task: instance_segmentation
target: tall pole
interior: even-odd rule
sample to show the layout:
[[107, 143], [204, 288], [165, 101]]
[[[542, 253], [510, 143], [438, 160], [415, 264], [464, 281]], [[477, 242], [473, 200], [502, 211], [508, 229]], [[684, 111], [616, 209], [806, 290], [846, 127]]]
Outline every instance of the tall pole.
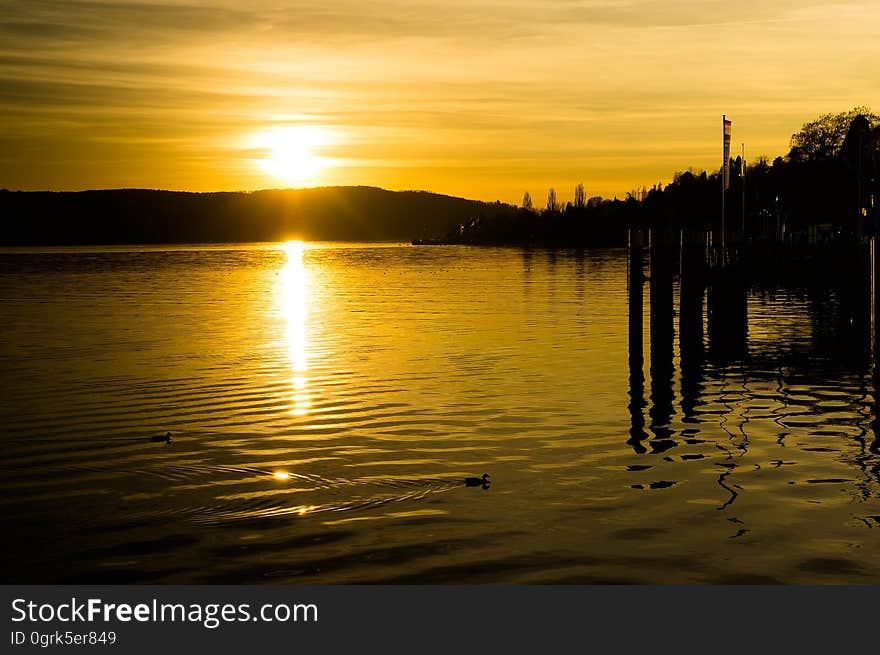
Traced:
[[858, 151], [857, 174], [857, 194], [858, 198], [857, 207], [857, 215], [858, 227], [857, 231], [860, 247], [860, 249], [863, 236], [862, 196], [862, 133], [859, 129], [858, 140]]
[[742, 197], [742, 237], [745, 241], [745, 169], [746, 171], [744, 152], [744, 143], [741, 144], [742, 149], [741, 160], [741, 175]]
[[[723, 267], [726, 251], [726, 226], [725, 203], [725, 172], [727, 163], [725, 160], [724, 147], [722, 147], [723, 153], [721, 176], [721, 224], [721, 261]], [[726, 135], [724, 133], [726, 121], [726, 114], [722, 115], [722, 126], [723, 144]]]

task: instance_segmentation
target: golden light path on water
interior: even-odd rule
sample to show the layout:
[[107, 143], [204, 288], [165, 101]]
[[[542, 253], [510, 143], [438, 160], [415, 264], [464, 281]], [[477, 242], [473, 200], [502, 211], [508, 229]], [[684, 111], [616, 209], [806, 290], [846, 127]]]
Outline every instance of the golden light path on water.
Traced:
[[283, 245], [286, 256], [286, 263], [281, 273], [281, 285], [279, 299], [280, 312], [286, 324], [285, 332], [286, 343], [292, 376], [290, 381], [293, 389], [290, 413], [299, 416], [307, 414], [311, 406], [310, 396], [308, 390], [308, 336], [307, 325], [309, 290], [309, 277], [304, 262], [305, 244], [301, 241], [290, 241]]
[[[284, 242], [268, 245], [98, 248], [0, 253], [0, 422], [3, 426], [0, 503], [16, 538], [7, 540], [4, 580], [25, 583], [287, 584], [422, 583], [732, 583], [859, 584], [880, 582], [880, 438], [868, 299], [852, 289], [711, 290], [681, 300], [681, 280], [664, 279], [664, 294], [651, 294], [646, 281], [637, 304], [627, 284], [629, 259], [624, 250], [556, 250]], [[494, 480], [487, 491], [461, 483], [485, 472]], [[665, 319], [652, 328], [651, 308]], [[639, 332], [630, 339], [631, 310]], [[153, 441], [170, 430], [173, 443]]]

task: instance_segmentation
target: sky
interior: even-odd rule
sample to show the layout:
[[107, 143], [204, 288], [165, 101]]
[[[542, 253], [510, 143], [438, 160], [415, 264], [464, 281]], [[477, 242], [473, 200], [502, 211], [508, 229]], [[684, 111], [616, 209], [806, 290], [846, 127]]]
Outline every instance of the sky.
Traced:
[[634, 188], [669, 182], [676, 171], [719, 167], [722, 113], [732, 120], [734, 149], [745, 143], [746, 158], [786, 154], [791, 133], [818, 115], [866, 105], [880, 112], [880, 4], [876, 0], [833, 2], [810, 0], [669, 1], [645, 0], [444, 0], [204, 1], [0, 0], [0, 188], [68, 190], [129, 187], [208, 191], [332, 185], [368, 185], [394, 189], [419, 189], [466, 197], [518, 203], [527, 189], [539, 206], [552, 186], [564, 202], [583, 181], [588, 196], [621, 197]]

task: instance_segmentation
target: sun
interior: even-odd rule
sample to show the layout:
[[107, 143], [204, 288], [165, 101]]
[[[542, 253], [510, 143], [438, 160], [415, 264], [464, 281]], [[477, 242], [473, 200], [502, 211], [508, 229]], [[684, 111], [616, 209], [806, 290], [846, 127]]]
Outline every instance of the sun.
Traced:
[[331, 160], [320, 155], [320, 149], [333, 141], [327, 130], [317, 126], [301, 125], [273, 129], [257, 135], [252, 142], [255, 147], [265, 153], [265, 157], [257, 160], [260, 168], [267, 174], [286, 185], [293, 186], [302, 186], [316, 183], [326, 168], [331, 164]]

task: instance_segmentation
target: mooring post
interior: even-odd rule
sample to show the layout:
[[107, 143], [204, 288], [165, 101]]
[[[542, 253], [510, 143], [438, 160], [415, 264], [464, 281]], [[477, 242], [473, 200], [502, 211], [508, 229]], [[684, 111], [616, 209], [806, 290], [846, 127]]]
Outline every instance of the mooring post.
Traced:
[[661, 452], [675, 445], [671, 438], [670, 422], [674, 412], [673, 406], [674, 396], [673, 386], [674, 370], [674, 276], [677, 260], [675, 235], [668, 229], [654, 229], [652, 233], [650, 252], [650, 361], [651, 389], [650, 394], [651, 406], [648, 413], [650, 418], [649, 428], [654, 436], [651, 444], [653, 452]]
[[878, 275], [880, 275], [880, 253], [878, 249], [878, 236], [872, 236], [869, 240], [869, 274], [870, 330], [871, 352], [871, 368], [875, 385], [880, 379], [880, 299], [878, 299]]
[[871, 364], [870, 368], [874, 394], [871, 425], [874, 439], [868, 450], [875, 454], [880, 454], [880, 299], [878, 299], [878, 285], [880, 273], [880, 252], [878, 252], [878, 236], [874, 235], [869, 238], [869, 253], [868, 264], [870, 315], [870, 348]]
[[700, 394], [703, 358], [703, 318], [707, 255], [705, 245], [706, 235], [701, 232], [683, 232], [681, 240], [679, 296], [679, 342], [681, 385], [681, 407], [686, 420], [694, 417]]
[[627, 275], [629, 340], [628, 345], [629, 385], [630, 438], [628, 442], [637, 453], [642, 454], [647, 450], [641, 443], [647, 436], [644, 429], [645, 425], [644, 409], [645, 405], [644, 392], [643, 321], [643, 297], [645, 277], [644, 270], [644, 254], [646, 243], [646, 236], [644, 230], [630, 227], [628, 239], [628, 262]]
[[748, 289], [745, 280], [741, 279], [742, 272], [732, 268], [715, 271], [708, 287], [707, 302], [707, 329], [709, 348], [709, 356], [714, 363], [723, 365], [744, 360], [748, 354]]

